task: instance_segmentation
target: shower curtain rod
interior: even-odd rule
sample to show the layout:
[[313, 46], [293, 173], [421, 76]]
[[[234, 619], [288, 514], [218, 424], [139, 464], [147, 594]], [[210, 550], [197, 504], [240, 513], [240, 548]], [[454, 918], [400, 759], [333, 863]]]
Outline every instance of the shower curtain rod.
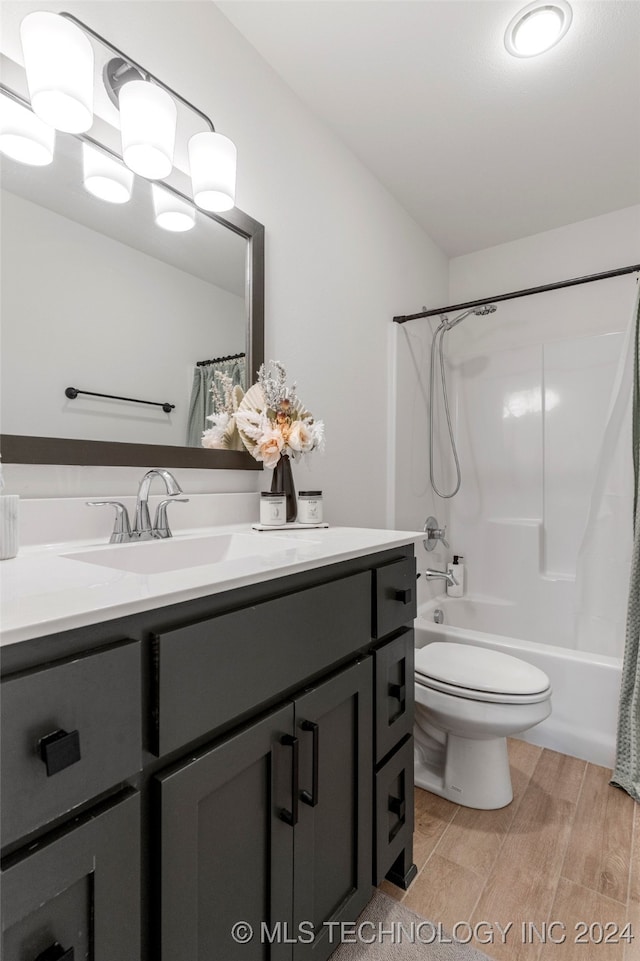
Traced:
[[586, 276], [526, 289], [458, 304], [423, 311], [415, 314], [395, 316], [392, 320], [396, 323], [401, 324], [411, 320], [444, 314], [451, 312], [523, 297], [544, 292], [587, 283], [640, 271], [640, 264], [629, 266]]

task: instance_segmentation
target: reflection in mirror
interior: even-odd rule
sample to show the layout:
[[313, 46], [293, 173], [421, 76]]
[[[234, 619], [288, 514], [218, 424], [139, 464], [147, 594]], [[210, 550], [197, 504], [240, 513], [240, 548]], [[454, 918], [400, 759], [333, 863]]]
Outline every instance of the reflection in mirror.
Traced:
[[[220, 358], [225, 372], [244, 389], [250, 386], [264, 358], [264, 227], [237, 207], [227, 208], [235, 193], [235, 162], [224, 184], [217, 182], [216, 205], [194, 206], [187, 144], [204, 133], [235, 153], [235, 148], [199, 109], [132, 60], [121, 61], [163, 88], [177, 106], [176, 146], [171, 173], [160, 185], [145, 180], [123, 167], [117, 90], [128, 82], [130, 70], [109, 72], [122, 53], [88, 26], [63, 13], [91, 38], [95, 55], [93, 124], [86, 134], [47, 131], [46, 158], [34, 159], [30, 134], [30, 163], [54, 161], [48, 166], [29, 166], [5, 157], [2, 161], [1, 223], [3, 250], [0, 320], [2, 324], [2, 453], [5, 463], [112, 465], [255, 469], [260, 467], [245, 450], [210, 450], [200, 445], [210, 401], [209, 381]], [[20, 3], [4, 6], [0, 90], [4, 107], [19, 107], [34, 132], [18, 31], [24, 16]], [[11, 158], [16, 137], [24, 150], [24, 119], [4, 129], [2, 143]]]
[[[135, 177], [129, 203], [108, 203], [89, 192], [83, 183], [83, 153], [87, 147], [74, 137], [59, 137], [53, 164], [37, 169], [3, 158], [2, 166], [2, 342], [3, 431], [10, 434], [198, 447], [210, 408], [209, 383], [216, 369], [226, 370], [246, 390], [247, 307], [245, 300], [246, 239], [190, 205], [184, 205], [195, 219], [192, 229], [181, 232], [166, 230], [156, 224], [152, 183]], [[82, 394], [71, 400], [64, 394], [67, 388], [148, 401], [144, 404]], [[231, 355], [234, 360], [199, 366]], [[169, 414], [159, 405], [173, 405]]]

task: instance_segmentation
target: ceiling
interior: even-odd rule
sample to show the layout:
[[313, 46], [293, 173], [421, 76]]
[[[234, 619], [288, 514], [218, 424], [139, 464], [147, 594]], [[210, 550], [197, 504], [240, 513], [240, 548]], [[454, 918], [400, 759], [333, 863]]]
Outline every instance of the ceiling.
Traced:
[[503, 41], [506, 25], [527, 0], [298, 0], [233, 0], [216, 5], [318, 117], [325, 121], [449, 256], [457, 256], [640, 203], [640, 1], [628, 0], [571, 0], [573, 22], [567, 35], [556, 47], [537, 57], [518, 60], [507, 53]]

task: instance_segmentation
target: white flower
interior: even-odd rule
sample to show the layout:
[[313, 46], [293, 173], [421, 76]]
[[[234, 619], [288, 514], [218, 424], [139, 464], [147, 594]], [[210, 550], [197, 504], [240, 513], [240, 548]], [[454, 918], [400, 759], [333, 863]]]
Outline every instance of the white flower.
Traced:
[[289, 431], [287, 442], [292, 451], [304, 453], [311, 451], [315, 447], [313, 430], [311, 425], [304, 421], [300, 420], [293, 422]]
[[207, 416], [207, 420], [211, 421], [214, 427], [218, 427], [224, 430], [228, 425], [230, 418], [231, 414], [224, 412], [219, 413], [215, 413]]
[[256, 448], [254, 454], [255, 459], [264, 463], [265, 467], [270, 468], [274, 468], [279, 460], [284, 446], [284, 442], [280, 431], [276, 429], [267, 429], [259, 440]]
[[210, 449], [217, 449], [225, 447], [224, 436], [230, 420], [230, 414], [224, 413], [209, 415], [206, 419], [212, 422], [213, 426], [207, 430], [203, 432], [201, 443], [203, 447]]

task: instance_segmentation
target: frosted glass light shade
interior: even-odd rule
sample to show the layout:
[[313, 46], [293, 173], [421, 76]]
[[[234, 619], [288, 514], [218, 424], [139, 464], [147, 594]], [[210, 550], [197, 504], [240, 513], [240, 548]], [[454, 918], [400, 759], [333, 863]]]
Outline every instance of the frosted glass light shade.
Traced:
[[93, 121], [93, 79], [94, 61], [93, 48], [86, 34], [76, 25], [55, 13], [43, 12], [32, 12], [21, 21], [20, 32], [31, 103], [34, 112], [44, 121], [61, 131], [80, 133], [89, 129]]
[[159, 86], [150, 82], [134, 80], [124, 85], [119, 94], [123, 159], [130, 169], [149, 180], [167, 177], [172, 170], [177, 118], [177, 107], [171, 96]]
[[195, 225], [195, 210], [183, 200], [156, 184], [152, 184], [152, 193], [156, 222], [161, 228], [175, 232], [182, 232], [192, 229]]
[[191, 137], [188, 146], [191, 176], [194, 200], [198, 207], [213, 212], [223, 212], [231, 209], [235, 202], [236, 166], [237, 151], [233, 142], [223, 135], [213, 132], [201, 132]]
[[125, 203], [130, 200], [132, 191], [134, 175], [129, 169], [101, 151], [94, 148], [88, 144], [83, 143], [83, 176], [85, 188], [95, 196], [105, 201], [118, 204]]
[[54, 153], [55, 129], [41, 120], [30, 110], [3, 94], [0, 99], [0, 151], [15, 160], [34, 166], [45, 166], [52, 162]]

